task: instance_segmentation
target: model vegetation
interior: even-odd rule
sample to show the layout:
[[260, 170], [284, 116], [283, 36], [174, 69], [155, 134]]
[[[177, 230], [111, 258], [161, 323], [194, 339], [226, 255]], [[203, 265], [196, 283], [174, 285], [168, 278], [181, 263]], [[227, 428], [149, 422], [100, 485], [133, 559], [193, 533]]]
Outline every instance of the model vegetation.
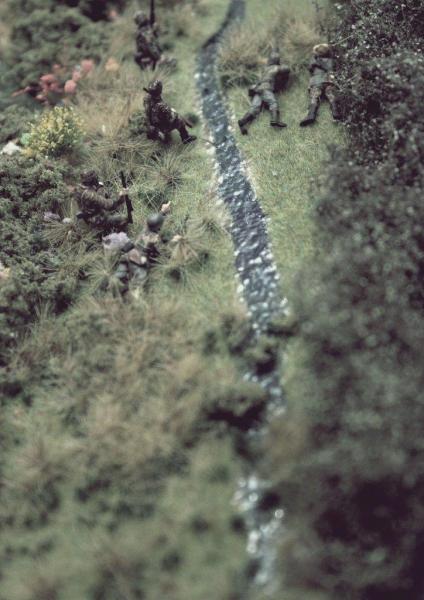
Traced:
[[[273, 250], [292, 312], [289, 321], [274, 324], [268, 336], [254, 343], [248, 317], [238, 295], [227, 212], [217, 202], [194, 81], [197, 53], [224, 20], [227, 0], [157, 1], [155, 26], [132, 2], [22, 0], [8, 2], [0, 28], [0, 142], [11, 145], [0, 163], [0, 600], [163, 600], [263, 600], [265, 592], [250, 585], [256, 568], [247, 561], [245, 525], [232, 501], [237, 482], [255, 452], [263, 475], [271, 481], [273, 501], [287, 511], [271, 595], [274, 600], [380, 600], [421, 599], [424, 587], [420, 566], [424, 496], [422, 425], [424, 418], [422, 367], [424, 127], [422, 118], [424, 9], [420, 0], [357, 0], [340, 4], [247, 0], [247, 19], [226, 34], [218, 63], [237, 137], [269, 224]], [[264, 443], [246, 444], [245, 430], [262, 422], [268, 398], [262, 388], [246, 381], [244, 375], [277, 364], [277, 347], [285, 349], [283, 380], [289, 411], [274, 420]], [[267, 89], [257, 91], [265, 72], [291, 69], [281, 87], [268, 77]], [[261, 97], [271, 110], [271, 121], [258, 110]], [[323, 91], [331, 104], [316, 115]]]

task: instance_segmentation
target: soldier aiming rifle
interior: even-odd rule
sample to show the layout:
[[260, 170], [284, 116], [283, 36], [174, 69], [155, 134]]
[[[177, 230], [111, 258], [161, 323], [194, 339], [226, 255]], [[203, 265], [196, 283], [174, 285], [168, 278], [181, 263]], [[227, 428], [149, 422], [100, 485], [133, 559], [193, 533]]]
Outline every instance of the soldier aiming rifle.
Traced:
[[325, 97], [329, 102], [334, 120], [340, 120], [341, 116], [338, 106], [337, 97], [337, 90], [334, 72], [334, 61], [330, 45], [326, 43], [317, 44], [313, 49], [313, 57], [309, 67], [309, 71], [311, 75], [308, 90], [310, 98], [310, 103], [307, 116], [300, 122], [300, 126], [304, 127], [312, 124], [315, 122], [321, 100]]
[[[121, 229], [130, 222], [132, 222], [132, 206], [128, 196], [128, 190], [125, 188], [120, 191], [118, 198], [112, 200], [105, 192], [103, 183], [99, 179], [96, 171], [87, 171], [81, 177], [81, 183], [76, 187], [75, 194], [76, 201], [80, 210], [76, 217], [94, 228], [105, 232], [117, 229]], [[128, 216], [114, 212], [127, 201]]]
[[273, 50], [269, 57], [267, 65], [264, 70], [261, 79], [253, 86], [248, 91], [251, 102], [251, 108], [238, 122], [240, 130], [243, 135], [248, 135], [247, 125], [254, 121], [259, 115], [261, 111], [265, 108], [269, 110], [271, 114], [270, 125], [275, 128], [283, 128], [287, 125], [280, 120], [280, 112], [276, 95], [283, 90], [289, 78], [290, 73], [290, 69], [287, 65], [281, 64], [280, 56], [278, 51]]

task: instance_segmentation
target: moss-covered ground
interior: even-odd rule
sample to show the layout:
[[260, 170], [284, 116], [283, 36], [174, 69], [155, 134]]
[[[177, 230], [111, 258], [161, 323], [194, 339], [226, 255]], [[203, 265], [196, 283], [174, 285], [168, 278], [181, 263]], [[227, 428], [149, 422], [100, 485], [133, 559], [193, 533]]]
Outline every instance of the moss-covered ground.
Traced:
[[[132, 7], [112, 25], [109, 53], [81, 89], [74, 104], [87, 132], [79, 155], [58, 160], [62, 165], [71, 162], [67, 183], [76, 183], [71, 167], [96, 167], [113, 191], [118, 188], [117, 170], [122, 167], [132, 178], [131, 195], [136, 210], [132, 234], [141, 227], [148, 211], [164, 201], [173, 203], [166, 230], [184, 235], [185, 245], [170, 252], [152, 274], [149, 290], [138, 291], [123, 301], [113, 290], [113, 270], [97, 244], [86, 252], [87, 240], [60, 226], [45, 234], [54, 241], [50, 251], [58, 254], [60, 277], [84, 271], [84, 279], [67, 310], [57, 317], [46, 302], [37, 305], [8, 357], [2, 370], [4, 398], [2, 412], [0, 592], [1, 600], [101, 598], [216, 598], [240, 598], [245, 559], [245, 537], [231, 501], [243, 465], [234, 450], [233, 435], [225, 424], [208, 419], [217, 406], [243, 405], [262, 393], [241, 383], [243, 360], [232, 347], [245, 328], [244, 310], [236, 296], [232, 245], [226, 230], [226, 214], [216, 207], [208, 150], [201, 141], [187, 150], [175, 139], [175, 146], [154, 158], [155, 145], [129, 133], [125, 119], [142, 108], [142, 88], [152, 75], [141, 75], [132, 61], [133, 44]], [[203, 2], [201, 13], [187, 12], [185, 18], [194, 20], [185, 36], [168, 35], [180, 68], [173, 74], [164, 73], [166, 98], [184, 114], [198, 113], [194, 77], [195, 60], [200, 45], [218, 27], [224, 16], [227, 2]], [[20, 277], [18, 256], [3, 257], [13, 279]], [[120, 71], [110, 74], [103, 67], [110, 56], [119, 61]], [[76, 208], [67, 201], [61, 206], [62, 216], [71, 216]], [[110, 291], [98, 291], [98, 282], [107, 279]]]
[[[140, 598], [186, 600], [245, 600], [246, 576], [245, 532], [231, 500], [245, 465], [235, 449], [238, 432], [216, 418], [217, 407], [236, 412], [263, 399], [261, 391], [242, 382], [247, 359], [243, 354], [246, 328], [244, 309], [237, 296], [232, 246], [225, 211], [217, 206], [207, 145], [201, 141], [185, 149], [176, 138], [173, 146], [165, 150], [132, 132], [128, 120], [136, 121], [150, 73], [141, 74], [133, 62], [133, 5], [108, 26], [108, 48], [91, 77], [81, 82], [73, 106], [85, 127], [84, 144], [73, 154], [49, 161], [18, 163], [34, 170], [35, 183], [26, 197], [29, 212], [20, 216], [20, 227], [1, 259], [10, 270], [9, 280], [2, 284], [1, 308], [7, 346], [1, 365], [2, 413], [0, 420], [0, 600], [134, 600]], [[311, 214], [317, 180], [330, 143], [340, 143], [343, 135], [331, 122], [328, 107], [323, 105], [317, 126], [303, 131], [297, 125], [307, 107], [307, 73], [301, 70], [280, 100], [283, 117], [290, 127], [280, 133], [271, 129], [265, 114], [252, 126], [248, 137], [237, 135], [268, 221], [274, 254], [281, 272], [284, 293], [290, 298], [292, 283], [303, 260], [313, 252]], [[131, 180], [130, 193], [136, 210], [131, 236], [141, 228], [148, 211], [170, 200], [172, 207], [165, 231], [183, 235], [179, 248], [168, 246], [160, 263], [152, 272], [147, 290], [135, 290], [124, 300], [116, 293], [112, 260], [105, 258], [98, 242], [69, 226], [44, 226], [40, 207], [55, 200], [62, 217], [76, 214], [69, 189], [77, 182], [79, 169], [96, 167], [113, 194], [119, 189], [118, 171], [123, 168]], [[159, 71], [165, 83], [165, 98], [183, 114], [193, 119], [199, 112], [194, 76], [196, 55], [202, 43], [220, 26], [227, 7], [227, 0], [204, 0], [177, 7], [168, 19], [167, 43], [179, 66], [175, 72]], [[11, 183], [2, 188], [3, 231], [9, 234], [13, 204], [23, 201], [12, 157], [1, 161]], [[279, 2], [247, 1], [248, 20], [260, 12], [259, 28], [265, 28]], [[248, 105], [245, 86], [229, 90], [230, 107], [238, 118]], [[56, 168], [59, 182], [42, 202], [39, 188], [42, 174]], [[288, 5], [291, 16], [313, 13], [312, 3], [301, 0]], [[42, 228], [43, 254], [34, 250], [33, 236]], [[118, 70], [106, 70], [110, 58], [117, 60]]]
[[[246, 29], [255, 28], [271, 29], [277, 9], [284, 8], [283, 19], [285, 15], [294, 20], [289, 27], [288, 37], [296, 35], [303, 44], [298, 54], [289, 47], [285, 55], [286, 45], [284, 39], [273, 38], [280, 46], [283, 62], [288, 61], [293, 70], [288, 89], [279, 96], [282, 119], [289, 126], [284, 130], [275, 130], [269, 126], [269, 113], [265, 112], [251, 125], [248, 136], [241, 136], [236, 122], [250, 106], [246, 87], [237, 86], [230, 90], [229, 96], [238, 143], [246, 158], [262, 206], [269, 220], [269, 228], [274, 255], [281, 274], [284, 293], [290, 297], [293, 280], [301, 265], [313, 252], [313, 226], [311, 217], [318, 188], [320, 176], [325, 170], [324, 166], [329, 157], [328, 150], [330, 146], [343, 144], [343, 126], [334, 123], [327, 102], [322, 103], [317, 122], [313, 127], [299, 128], [299, 123], [306, 115], [308, 104], [308, 86], [309, 74], [306, 68], [310, 55], [310, 42], [319, 40], [319, 25], [324, 9], [328, 9], [328, 2], [324, 0], [318, 1], [319, 12], [310, 0], [289, 0], [280, 8], [279, 3], [248, 0]], [[264, 51], [261, 58], [268, 57]], [[303, 23], [305, 27], [299, 27], [299, 23]], [[313, 30], [314, 24], [318, 31]]]

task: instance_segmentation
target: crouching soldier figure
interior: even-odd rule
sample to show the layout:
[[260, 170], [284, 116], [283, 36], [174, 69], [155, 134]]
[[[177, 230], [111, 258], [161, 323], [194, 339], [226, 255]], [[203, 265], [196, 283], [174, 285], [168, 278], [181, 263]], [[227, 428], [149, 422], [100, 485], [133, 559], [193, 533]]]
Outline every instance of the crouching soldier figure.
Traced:
[[122, 190], [117, 199], [113, 200], [105, 194], [103, 184], [99, 179], [95, 171], [88, 171], [81, 176], [81, 184], [76, 187], [75, 196], [78, 206], [81, 212], [77, 213], [77, 218], [81, 219], [91, 226], [104, 232], [109, 230], [122, 228], [131, 220], [129, 215], [125, 215], [120, 213], [114, 214], [110, 214], [123, 205], [128, 197], [128, 190]]
[[144, 89], [147, 94], [144, 99], [144, 107], [148, 125], [148, 131], [147, 135], [149, 139], [161, 140], [168, 144], [171, 138], [171, 133], [174, 129], [178, 131], [184, 144], [190, 143], [196, 140], [196, 136], [190, 135], [186, 129], [192, 125], [178, 115], [176, 111], [163, 101], [162, 96], [162, 81], [156, 80], [148, 86], [150, 87]]
[[316, 45], [313, 49], [313, 58], [309, 66], [309, 70], [311, 74], [309, 85], [310, 106], [306, 118], [301, 121], [300, 126], [307, 126], [313, 124], [316, 119], [321, 99], [324, 97], [329, 101], [334, 120], [339, 120], [340, 116], [337, 101], [336, 85], [334, 71], [334, 61], [332, 57], [331, 47], [325, 43]]
[[290, 68], [286, 65], [281, 65], [281, 60], [278, 52], [273, 51], [268, 59], [268, 63], [259, 82], [247, 90], [251, 99], [251, 108], [238, 122], [242, 135], [248, 135], [247, 125], [257, 118], [263, 108], [267, 108], [271, 114], [270, 126], [278, 128], [283, 128], [287, 125], [280, 120], [280, 113], [276, 94], [282, 91], [288, 81], [290, 73]]
[[148, 274], [148, 272], [157, 261], [161, 252], [161, 247], [164, 243], [160, 233], [166, 215], [170, 208], [170, 204], [164, 204], [160, 212], [150, 215], [147, 219], [146, 226], [139, 237], [133, 242], [128, 242], [122, 250], [122, 254], [116, 270], [115, 275], [122, 285], [122, 292], [128, 291], [130, 281], [133, 281], [136, 286], [145, 284]]

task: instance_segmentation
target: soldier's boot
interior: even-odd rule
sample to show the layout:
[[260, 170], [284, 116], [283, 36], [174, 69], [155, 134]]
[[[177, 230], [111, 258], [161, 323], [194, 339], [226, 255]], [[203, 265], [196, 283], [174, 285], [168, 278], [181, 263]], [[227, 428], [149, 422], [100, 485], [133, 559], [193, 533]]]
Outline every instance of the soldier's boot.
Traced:
[[271, 112], [271, 116], [270, 125], [273, 127], [279, 128], [283, 128], [287, 127], [287, 124], [281, 121], [280, 118], [280, 112], [277, 108], [277, 110], [272, 110]]
[[183, 144], [188, 144], [194, 142], [197, 138], [197, 137], [188, 133], [187, 128], [183, 125], [178, 129], [180, 134], [181, 138]]
[[255, 117], [255, 116], [249, 113], [246, 114], [246, 115], [239, 120], [238, 119], [238, 124], [242, 135], [247, 135], [248, 133], [247, 125], [254, 121]]
[[313, 124], [316, 120], [317, 115], [318, 111], [318, 104], [311, 104], [307, 115], [305, 119], [304, 119], [300, 122], [300, 126], [304, 127]]

